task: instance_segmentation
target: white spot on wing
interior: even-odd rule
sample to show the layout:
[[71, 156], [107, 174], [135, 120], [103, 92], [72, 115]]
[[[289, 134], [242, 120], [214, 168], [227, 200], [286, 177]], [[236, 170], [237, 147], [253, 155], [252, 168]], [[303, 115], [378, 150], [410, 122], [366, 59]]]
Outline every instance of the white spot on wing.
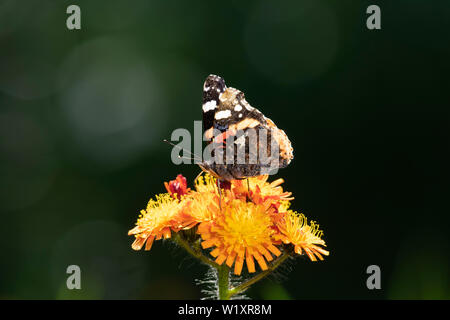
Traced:
[[204, 104], [203, 105], [202, 110], [203, 108], [203, 112], [207, 112], [211, 110], [214, 110], [216, 107], [216, 101], [214, 100], [210, 100], [212, 101], [209, 101]]
[[238, 112], [242, 110], [242, 106], [238, 104], [238, 106], [237, 104], [234, 108], [234, 110]]
[[222, 110], [224, 111], [220, 111], [215, 114], [215, 119], [218, 120], [230, 117], [231, 115], [231, 111], [229, 110]]

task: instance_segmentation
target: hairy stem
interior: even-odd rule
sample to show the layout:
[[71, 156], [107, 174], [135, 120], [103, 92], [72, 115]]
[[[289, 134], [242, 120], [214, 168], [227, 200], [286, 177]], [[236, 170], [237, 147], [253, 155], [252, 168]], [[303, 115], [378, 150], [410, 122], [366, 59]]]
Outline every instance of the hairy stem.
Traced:
[[269, 275], [271, 273], [283, 263], [290, 255], [287, 253], [283, 253], [280, 257], [275, 260], [268, 268], [268, 269], [260, 273], [246, 281], [235, 287], [230, 289], [228, 292], [230, 297], [234, 295], [239, 294], [243, 292], [249, 288], [250, 286]]
[[218, 292], [219, 290], [218, 296], [219, 300], [229, 300], [230, 296], [229, 279], [230, 274], [230, 270], [228, 266], [226, 265], [221, 265], [223, 266], [218, 266], [217, 270], [218, 274]]
[[270, 265], [269, 265], [267, 270], [263, 271], [246, 281], [235, 287], [230, 287], [230, 269], [226, 264], [219, 265], [203, 254], [199, 241], [192, 243], [183, 238], [183, 236], [179, 234], [175, 234], [173, 237], [177, 244], [184, 248], [187, 252], [204, 263], [214, 267], [217, 271], [217, 276], [218, 298], [221, 300], [228, 300], [233, 296], [241, 293], [247, 290], [252, 285], [267, 276], [280, 266], [290, 255], [285, 252]]
[[187, 252], [204, 263], [209, 265], [217, 269], [219, 266], [213, 261], [204, 255], [203, 254], [198, 243], [194, 244], [194, 247], [180, 235], [176, 233], [173, 237], [177, 244], [184, 248]]

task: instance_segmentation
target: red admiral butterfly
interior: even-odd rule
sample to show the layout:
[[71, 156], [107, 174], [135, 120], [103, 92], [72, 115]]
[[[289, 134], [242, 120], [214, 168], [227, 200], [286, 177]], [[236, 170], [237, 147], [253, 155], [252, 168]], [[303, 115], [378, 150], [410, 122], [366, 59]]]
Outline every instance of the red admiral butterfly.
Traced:
[[[199, 164], [202, 170], [211, 174], [220, 180], [227, 181], [266, 174], [287, 166], [293, 158], [293, 149], [290, 141], [284, 131], [278, 128], [273, 121], [265, 117], [260, 111], [253, 107], [245, 100], [244, 93], [236, 89], [227, 87], [224, 80], [220, 77], [215, 75], [209, 75], [204, 83], [203, 90], [203, 119], [204, 135], [210, 145], [214, 144], [217, 148], [212, 148], [211, 158]], [[219, 150], [223, 150], [222, 155], [218, 155]], [[227, 151], [231, 152], [224, 157]]]

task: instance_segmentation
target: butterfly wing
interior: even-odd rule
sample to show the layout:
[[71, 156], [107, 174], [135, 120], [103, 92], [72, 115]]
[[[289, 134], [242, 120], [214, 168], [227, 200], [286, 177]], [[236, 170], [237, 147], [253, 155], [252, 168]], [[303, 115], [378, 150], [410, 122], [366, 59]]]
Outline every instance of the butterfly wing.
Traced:
[[263, 114], [259, 111], [251, 106], [245, 99], [244, 93], [236, 89], [226, 87], [225, 82], [221, 77], [214, 75], [209, 75], [204, 84], [203, 97], [203, 123], [206, 136], [208, 140], [212, 138], [212, 130], [215, 129], [221, 132], [229, 130], [242, 130], [250, 127], [254, 128], [258, 125], [266, 125], [266, 120]]
[[214, 121], [214, 116], [220, 103], [219, 96], [225, 91], [226, 87], [224, 80], [220, 77], [215, 75], [209, 75], [204, 83], [203, 90], [202, 108], [203, 114], [203, 126], [205, 131], [213, 127]]
[[[211, 74], [205, 81], [203, 95], [203, 121], [205, 132], [205, 137], [211, 142], [224, 149], [231, 148], [232, 157], [223, 153], [223, 160], [219, 163], [209, 163], [209, 167], [214, 174], [227, 180], [240, 179], [265, 173], [268, 166], [278, 168], [286, 166], [292, 158], [292, 148], [289, 140], [282, 130], [278, 129], [274, 123], [246, 101], [244, 93], [234, 88], [227, 88], [223, 79]], [[265, 152], [266, 157], [263, 164], [261, 152]], [[273, 139], [275, 145], [270, 144]], [[216, 156], [213, 151], [212, 156]]]

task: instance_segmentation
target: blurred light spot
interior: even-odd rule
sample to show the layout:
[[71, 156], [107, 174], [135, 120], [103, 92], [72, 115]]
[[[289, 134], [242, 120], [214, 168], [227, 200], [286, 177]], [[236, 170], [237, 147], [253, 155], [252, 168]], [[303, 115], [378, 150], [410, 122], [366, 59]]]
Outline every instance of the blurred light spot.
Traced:
[[5, 56], [0, 53], [0, 67], [2, 71], [0, 74], [0, 91], [17, 98], [28, 100], [45, 97], [54, 92], [54, 82], [55, 68], [51, 63], [41, 56], [28, 52], [30, 53], [24, 53]]
[[73, 51], [61, 68], [60, 86], [63, 90], [60, 101], [63, 108], [72, 133], [83, 151], [93, 160], [108, 167], [117, 168], [128, 164], [143, 151], [147, 149], [155, 140], [165, 123], [166, 113], [162, 100], [160, 86], [149, 63], [135, 51], [130, 43], [114, 38], [100, 38], [82, 45]]
[[[87, 22], [87, 26], [91, 31], [95, 28], [101, 30], [120, 30], [122, 31], [127, 28], [138, 25], [141, 19], [145, 19], [148, 15], [148, 11], [154, 9], [155, 4], [154, 1], [144, 0], [133, 0], [132, 5], [125, 1], [110, 1], [106, 7], [103, 2], [92, 1], [94, 2], [89, 2], [89, 12], [101, 12], [101, 18], [96, 17], [88, 20]], [[120, 13], [120, 19], [118, 19], [118, 13]]]
[[245, 45], [251, 62], [257, 70], [269, 78], [280, 83], [296, 83], [315, 79], [328, 70], [336, 55], [338, 44], [338, 26], [335, 14], [326, 2], [317, 0], [292, 0], [282, 2], [264, 1], [255, 9], [253, 14], [249, 19], [244, 38]]
[[[145, 256], [138, 254], [130, 248], [132, 240], [127, 235], [127, 230], [112, 221], [90, 221], [73, 228], [56, 241], [53, 252], [52, 266], [49, 271], [54, 282], [56, 298], [105, 299], [116, 299], [137, 298], [141, 289], [146, 285], [145, 274], [148, 268], [145, 264]], [[65, 292], [69, 289], [64, 289], [68, 275], [66, 273], [67, 266], [77, 264], [81, 270], [81, 285], [82, 289], [78, 292]]]
[[97, 300], [102, 298], [105, 293], [101, 290], [104, 290], [103, 286], [99, 283], [98, 279], [93, 279], [88, 276], [82, 281], [88, 284], [88, 290], [84, 290], [83, 286], [80, 290], [68, 290], [67, 286], [65, 282], [61, 283], [61, 285], [58, 290], [55, 298], [59, 300]]
[[56, 168], [56, 162], [52, 148], [47, 134], [41, 126], [28, 116], [17, 112], [0, 113], [0, 153], [2, 156], [0, 162], [0, 196], [1, 208], [4, 210], [17, 210], [31, 205], [43, 197], [48, 191], [54, 179]]
[[450, 282], [449, 271], [450, 270], [447, 240], [445, 236], [439, 234], [434, 230], [422, 228], [411, 230], [410, 235], [403, 241], [403, 248], [399, 252], [393, 274], [390, 278], [388, 285], [388, 299], [412, 299], [416, 300], [427, 299], [450, 299], [450, 291], [449, 286]]
[[66, 38], [61, 32], [65, 32], [64, 28], [55, 28], [61, 18], [60, 5], [53, 1], [47, 0], [28, 3], [24, 5], [16, 1], [7, 0], [0, 3], [0, 36], [4, 43], [0, 52], [0, 91], [13, 97], [27, 100], [38, 99], [49, 96], [55, 92], [55, 77], [57, 70], [56, 65], [59, 60], [59, 53], [63, 50]]
[[27, 3], [27, 5], [21, 5], [18, 1], [14, 0], [2, 0], [0, 3], [0, 22], [1, 20], [0, 36], [4, 36], [16, 30], [23, 24], [27, 21], [28, 16], [32, 13], [35, 8], [36, 4], [31, 3]]
[[261, 294], [263, 299], [266, 300], [290, 300], [291, 298], [289, 294], [283, 286], [279, 284], [271, 283], [267, 283], [263, 288]]

